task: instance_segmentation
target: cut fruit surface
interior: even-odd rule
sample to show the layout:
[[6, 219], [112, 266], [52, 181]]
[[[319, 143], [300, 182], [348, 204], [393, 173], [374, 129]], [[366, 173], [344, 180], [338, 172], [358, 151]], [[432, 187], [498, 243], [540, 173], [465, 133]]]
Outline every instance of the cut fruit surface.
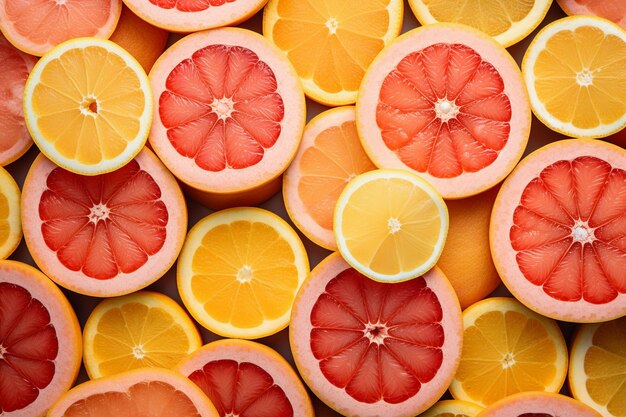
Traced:
[[170, 298], [162, 294], [148, 291], [141, 291], [121, 297], [101, 301], [92, 312], [85, 324], [83, 336], [84, 346], [83, 355], [86, 371], [91, 379], [103, 377], [142, 367], [155, 367], [171, 369], [185, 357], [202, 345], [202, 339], [196, 327], [183, 308]]
[[199, 221], [189, 232], [177, 264], [178, 289], [184, 304], [198, 322], [211, 331], [225, 337], [258, 338], [273, 334], [287, 327], [294, 297], [309, 271], [309, 265], [306, 251], [296, 232], [280, 217], [264, 209], [243, 207], [228, 209], [216, 212]]
[[290, 218], [307, 237], [317, 244], [329, 250], [337, 250], [333, 227], [333, 213], [339, 195], [349, 181], [357, 175], [376, 168], [369, 159], [362, 148], [356, 129], [354, 107], [342, 107], [325, 111], [310, 121], [305, 128], [301, 145], [292, 163], [285, 173], [283, 179], [283, 194], [285, 207]]
[[610, 20], [626, 29], [626, 9], [623, 4], [622, 0], [555, 0], [567, 15], [595, 15]]
[[20, 190], [17, 184], [11, 175], [4, 168], [0, 167], [0, 259], [6, 259], [13, 253], [21, 241], [22, 235], [22, 229], [20, 209]]
[[524, 152], [530, 132], [531, 114], [526, 90], [517, 64], [505, 49], [491, 38], [479, 31], [466, 26], [446, 23], [429, 25], [405, 33], [379, 54], [366, 73], [359, 94], [356, 113], [357, 127], [364, 148], [374, 163], [380, 168], [399, 168], [412, 170], [426, 179], [446, 198], [461, 198], [476, 194], [494, 186], [511, 171]]
[[26, 244], [36, 263], [49, 277], [62, 286], [82, 294], [103, 297], [126, 294], [142, 288], [157, 280], [171, 267], [181, 250], [187, 227], [187, 211], [183, 195], [175, 179], [150, 150], [144, 149], [138, 156], [122, 168], [113, 172], [96, 176], [80, 176], [56, 166], [41, 154], [35, 159], [25, 180], [22, 198], [22, 214]]
[[488, 34], [505, 47], [510, 46], [520, 41], [530, 34], [541, 22], [550, 8], [553, 0], [535, 0], [518, 2], [469, 0], [409, 0], [409, 5], [422, 25], [444, 22], [460, 23], [474, 27]]
[[2, 260], [0, 264], [0, 414], [4, 417], [24, 417], [43, 416], [56, 400], [71, 387], [78, 373], [81, 362], [81, 335], [78, 320], [70, 304], [61, 291], [41, 272], [30, 266], [19, 262]]
[[454, 291], [441, 271], [435, 268], [423, 276], [405, 282], [394, 284], [372, 281], [348, 265], [338, 253], [334, 253], [317, 265], [304, 283], [295, 300], [289, 333], [291, 349], [297, 366], [304, 381], [321, 400], [343, 415], [356, 415], [364, 417], [380, 416], [382, 408], [386, 417], [413, 417], [434, 404], [446, 390], [456, 370], [461, 350], [462, 336], [460, 309]]
[[538, 149], [524, 159], [502, 185], [492, 212], [490, 231], [490, 241], [493, 260], [502, 280], [514, 296], [527, 306], [541, 314], [560, 320], [578, 322], [594, 322], [610, 320], [626, 314], [626, 254], [626, 161], [624, 149], [601, 141], [575, 139], [555, 142]]
[[143, 368], [126, 372], [109, 377], [86, 382], [75, 387], [63, 396], [48, 413], [47, 417], [119, 416], [130, 417], [220, 417], [213, 405], [203, 392], [194, 384], [178, 372], [156, 368], [149, 369]]
[[438, 402], [432, 407], [420, 415], [420, 417], [476, 417], [484, 408], [474, 403], [458, 400], [444, 400]]
[[256, 342], [236, 339], [222, 339], [208, 344], [190, 355], [181, 362], [178, 369], [201, 388], [215, 405], [221, 417], [235, 416], [258, 417], [314, 417], [314, 411], [311, 401], [300, 379], [285, 359], [273, 349]]
[[358, 0], [350, 0], [339, 2], [335, 0], [270, 0], [265, 8], [263, 18], [263, 33], [284, 52], [294, 66], [303, 84], [304, 90], [308, 97], [323, 104], [331, 106], [351, 104], [355, 102], [362, 78], [366, 70], [377, 54], [399, 34], [402, 26], [404, 6], [402, 0], [362, 1]]
[[221, 28], [189, 35], [170, 47], [155, 64], [149, 76], [157, 102], [150, 139], [153, 149], [178, 179], [197, 190], [225, 196], [256, 188], [279, 178], [294, 157], [300, 142], [305, 120], [305, 100], [297, 75], [285, 57], [262, 36], [252, 31], [236, 28]]
[[588, 405], [606, 417], [621, 417], [626, 416], [626, 350], [624, 344], [626, 337], [626, 316], [619, 319], [603, 323], [581, 325], [575, 334], [570, 353], [570, 363], [568, 381], [573, 397]]
[[464, 341], [460, 364], [456, 374], [450, 386], [450, 391], [454, 398], [479, 404], [485, 407], [503, 398], [519, 392], [534, 391], [559, 392], [566, 378], [568, 360], [567, 347], [557, 323], [530, 310], [513, 298], [494, 297], [477, 302], [463, 311]]
[[522, 68], [533, 111], [538, 118], [551, 129], [569, 136], [581, 138], [605, 137], [620, 130], [626, 126], [626, 31], [610, 21], [593, 16], [573, 16], [558, 20], [544, 27], [533, 40], [524, 56]]
[[57, 45], [72, 38], [87, 37], [108, 38], [114, 30], [120, 16], [122, 5], [122, 0], [68, 0], [60, 1], [38, 0], [0, 0], [0, 29], [10, 42], [23, 51], [32, 55], [41, 56]]
[[408, 171], [386, 169], [369, 171], [352, 179], [346, 186], [338, 198], [334, 214], [334, 231], [339, 251], [347, 262], [360, 272], [377, 281], [395, 282], [408, 280], [424, 273], [434, 266], [442, 252], [448, 229], [448, 212], [444, 201], [434, 188], [420, 177]]
[[477, 417], [557, 417], [561, 416], [592, 417], [601, 417], [601, 415], [582, 403], [569, 397], [558, 394], [542, 392], [526, 392], [509, 396], [493, 404], [477, 415]]
[[131, 160], [144, 146], [151, 124], [153, 99], [148, 78], [141, 66], [127, 51], [111, 41], [92, 38], [80, 38], [67, 41], [57, 46], [38, 61], [27, 80], [24, 95], [24, 114], [27, 127], [36, 144], [47, 157], [63, 168], [82, 175], [97, 175], [120, 168]]

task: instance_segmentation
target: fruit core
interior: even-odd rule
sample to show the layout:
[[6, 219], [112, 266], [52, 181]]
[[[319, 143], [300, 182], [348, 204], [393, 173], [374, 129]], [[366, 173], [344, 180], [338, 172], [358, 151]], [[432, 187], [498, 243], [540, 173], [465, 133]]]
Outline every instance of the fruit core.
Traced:
[[150, 0], [150, 3], [158, 7], [165, 9], [176, 9], [182, 12], [197, 12], [205, 10], [211, 7], [215, 7], [234, 2], [237, 0]]
[[581, 86], [589, 86], [593, 84], [593, 74], [590, 70], [586, 69], [582, 70], [576, 74], [576, 79], [577, 83]]
[[336, 34], [337, 30], [339, 26], [339, 23], [337, 19], [333, 17], [330, 17], [325, 24], [328, 29], [330, 34]]
[[98, 114], [98, 102], [96, 98], [91, 96], [89, 97], [85, 97], [80, 104], [80, 110], [82, 114], [94, 117]]

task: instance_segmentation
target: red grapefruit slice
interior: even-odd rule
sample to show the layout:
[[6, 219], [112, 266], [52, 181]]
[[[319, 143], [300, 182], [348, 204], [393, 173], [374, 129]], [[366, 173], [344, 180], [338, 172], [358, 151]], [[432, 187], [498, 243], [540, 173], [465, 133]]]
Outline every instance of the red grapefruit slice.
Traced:
[[622, 148], [600, 141], [576, 139], [555, 142], [538, 149], [523, 160], [502, 185], [493, 208], [490, 227], [490, 244], [495, 265], [505, 285], [522, 303], [539, 313], [560, 320], [578, 322], [594, 322], [610, 320], [626, 314], [626, 206], [626, 153]]
[[600, 417], [601, 415], [589, 407], [582, 403], [569, 397], [559, 394], [540, 392], [525, 392], [506, 397], [499, 401], [491, 405], [478, 414], [477, 417], [557, 417], [561, 416], [574, 417]]
[[462, 336], [461, 311], [453, 289], [441, 271], [435, 268], [421, 277], [395, 284], [377, 282], [364, 277], [350, 266], [335, 252], [319, 264], [303, 284], [294, 303], [290, 328], [290, 343], [295, 362], [304, 381], [320, 399], [343, 415], [366, 417], [383, 416], [390, 417], [415, 416], [433, 405], [447, 389], [458, 366], [461, 352]]
[[314, 412], [310, 399], [300, 379], [285, 359], [273, 349], [256, 342], [236, 339], [223, 339], [208, 344], [193, 353], [181, 362], [178, 369], [201, 388], [215, 405], [221, 417], [235, 416], [256, 417], [314, 417]]
[[445, 198], [454, 199], [473, 195], [492, 187], [506, 177], [522, 156], [528, 140], [531, 122], [531, 113], [527, 94], [519, 68], [508, 52], [490, 37], [474, 29], [462, 25], [446, 23], [429, 25], [410, 31], [399, 37], [381, 52], [366, 72], [358, 95], [356, 117], [358, 130], [364, 148], [374, 163], [381, 168], [397, 168], [413, 170], [430, 182]]
[[31, 266], [16, 261], [0, 261], [0, 415], [4, 417], [38, 417], [44, 415], [54, 402], [70, 388], [79, 371], [81, 360], [81, 336], [79, 324], [71, 305], [60, 290], [43, 274]]
[[183, 195], [176, 181], [150, 150], [144, 149], [130, 162], [122, 168], [110, 173], [89, 177], [72, 173], [56, 166], [41, 154], [35, 159], [26, 177], [22, 197], [22, 214], [25, 240], [34, 260], [45, 273], [61, 286], [82, 294], [103, 297], [126, 294], [142, 288], [157, 280], [172, 266], [182, 247], [187, 227], [187, 211]]
[[626, 29], [626, 9], [623, 0], [556, 0], [559, 5], [567, 15], [595, 15], [610, 20]]
[[[206, 204], [222, 208], [226, 199], [229, 205], [243, 205], [243, 196], [276, 182], [294, 157], [299, 145], [305, 121], [305, 100], [299, 80], [291, 65], [270, 42], [255, 32], [237, 28], [221, 28], [189, 35], [168, 49], [155, 64], [150, 74], [156, 105], [152, 128], [149, 140], [156, 153], [177, 178], [188, 185], [207, 194]], [[257, 195], [254, 201], [246, 200], [247, 205], [257, 204], [270, 195]]]

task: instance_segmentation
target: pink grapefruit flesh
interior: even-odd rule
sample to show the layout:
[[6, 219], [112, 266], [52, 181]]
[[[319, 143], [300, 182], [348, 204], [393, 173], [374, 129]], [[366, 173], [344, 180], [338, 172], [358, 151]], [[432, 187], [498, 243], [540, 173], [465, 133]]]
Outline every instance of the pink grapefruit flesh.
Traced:
[[562, 9], [569, 15], [595, 15], [610, 20], [626, 29], [626, 9], [623, 0], [557, 0], [557, 2]]
[[573, 417], [600, 417], [600, 414], [586, 405], [572, 398], [559, 394], [532, 391], [511, 395], [500, 400], [492, 404], [479, 413], [476, 417], [558, 417], [562, 416]]

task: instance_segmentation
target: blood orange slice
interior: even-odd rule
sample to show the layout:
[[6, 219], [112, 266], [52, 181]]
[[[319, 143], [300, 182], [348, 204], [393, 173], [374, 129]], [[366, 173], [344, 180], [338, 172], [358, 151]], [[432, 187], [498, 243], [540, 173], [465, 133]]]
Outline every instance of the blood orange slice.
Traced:
[[522, 156], [529, 138], [531, 115], [528, 98], [519, 67], [507, 51], [490, 37], [476, 30], [462, 25], [446, 23], [429, 25], [406, 33], [398, 38], [381, 52], [366, 72], [357, 101], [357, 127], [365, 150], [377, 167], [410, 169], [422, 175], [446, 198], [461, 198], [476, 194], [493, 186], [505, 178]]
[[565, 321], [588, 322], [606, 321], [626, 314], [626, 199], [626, 152], [619, 147], [600, 141], [578, 139], [558, 141], [543, 147], [526, 157], [504, 182], [494, 205], [490, 228], [490, 243], [494, 262], [503, 282], [516, 297], [530, 308], [546, 316]]
[[256, 342], [236, 339], [223, 339], [208, 344], [193, 353], [181, 362], [178, 369], [201, 388], [215, 405], [221, 417], [235, 416], [256, 417], [314, 417], [314, 412], [310, 399], [300, 379], [285, 359], [273, 349]]
[[435, 403], [446, 390], [459, 364], [462, 340], [462, 329], [460, 308], [453, 289], [441, 271], [435, 268], [423, 276], [412, 280], [394, 284], [372, 281], [352, 268], [336, 253], [330, 255], [315, 268], [298, 293], [293, 308], [290, 329], [290, 343], [295, 362], [304, 381], [319, 398], [343, 415], [357, 416], [415, 416]]
[[4, 417], [39, 417], [45, 414], [55, 401], [70, 388], [79, 371], [81, 360], [81, 337], [79, 324], [71, 305], [60, 290], [43, 274], [31, 266], [16, 261], [0, 261], [0, 414]]
[[[150, 140], [152, 147], [172, 173], [184, 183], [209, 195], [204, 203], [222, 208], [226, 199], [229, 205], [245, 205], [240, 198], [276, 182], [294, 157], [300, 142], [305, 120], [305, 101], [299, 79], [288, 60], [262, 36], [254, 32], [237, 28], [221, 28], [189, 35], [168, 49], [155, 64], [150, 74], [156, 105]], [[253, 201], [246, 201], [247, 206], [257, 204], [270, 195], [255, 195]], [[275, 192], [279, 189], [274, 186], [271, 191]]]
[[557, 417], [561, 416], [584, 417], [600, 417], [600, 415], [591, 408], [580, 402], [564, 395], [541, 392], [527, 392], [509, 396], [493, 404], [477, 415], [477, 417]]
[[47, 275], [60, 285], [82, 294], [103, 297], [126, 294], [147, 286], [162, 276], [174, 262], [183, 244], [187, 226], [187, 210], [181, 190], [173, 177], [151, 151], [145, 149], [120, 170], [95, 176], [82, 176], [59, 168], [41, 154], [35, 159], [25, 180], [22, 197], [22, 214], [25, 240], [34, 260]]

